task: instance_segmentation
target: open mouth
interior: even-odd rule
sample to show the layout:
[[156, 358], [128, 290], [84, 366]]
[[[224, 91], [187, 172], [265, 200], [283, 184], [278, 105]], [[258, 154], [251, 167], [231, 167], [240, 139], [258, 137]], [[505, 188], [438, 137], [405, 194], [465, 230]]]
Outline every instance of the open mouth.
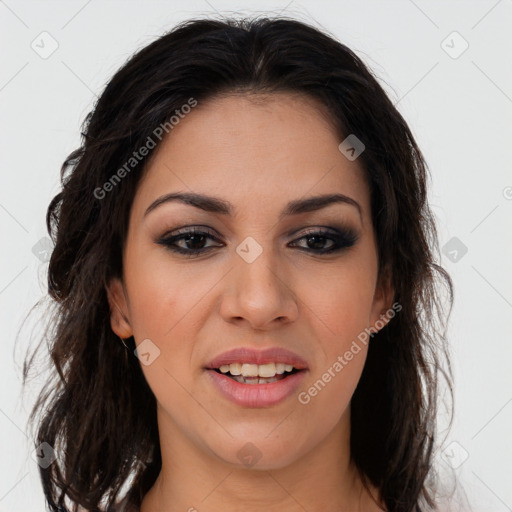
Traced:
[[281, 363], [271, 363], [263, 365], [234, 363], [236, 364], [224, 365], [219, 368], [213, 368], [214, 371], [224, 376], [232, 379], [241, 384], [268, 384], [282, 380], [300, 371], [292, 366]]
[[[215, 360], [205, 369], [216, 389], [227, 399], [239, 406], [249, 408], [271, 407], [291, 397], [300, 385], [308, 371], [307, 365], [301, 358], [286, 354], [273, 354], [276, 359], [269, 359], [267, 355], [259, 356], [260, 361], [255, 362], [254, 354], [249, 353], [246, 359], [243, 354], [237, 354], [237, 360], [233, 355], [229, 356], [224, 355]], [[263, 364], [259, 364], [261, 359], [266, 360]]]

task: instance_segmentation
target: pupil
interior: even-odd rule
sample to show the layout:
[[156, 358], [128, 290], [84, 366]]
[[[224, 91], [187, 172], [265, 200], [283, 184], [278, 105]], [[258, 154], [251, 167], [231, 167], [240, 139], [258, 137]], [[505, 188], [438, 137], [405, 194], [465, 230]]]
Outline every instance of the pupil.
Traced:
[[[324, 244], [325, 238], [325, 237], [314, 236], [310, 236], [309, 238], [308, 236], [308, 246], [312, 248], [322, 248]], [[314, 240], [313, 244], [310, 243], [311, 240]]]
[[191, 240], [194, 241], [192, 240], [196, 239], [196, 245], [197, 243], [197, 239], [201, 239], [202, 242], [204, 242], [204, 235], [199, 235], [193, 234], [187, 236], [186, 241], [187, 247], [190, 249], [197, 249], [202, 247], [194, 247], [194, 243], [192, 241], [192, 248], [190, 245]]

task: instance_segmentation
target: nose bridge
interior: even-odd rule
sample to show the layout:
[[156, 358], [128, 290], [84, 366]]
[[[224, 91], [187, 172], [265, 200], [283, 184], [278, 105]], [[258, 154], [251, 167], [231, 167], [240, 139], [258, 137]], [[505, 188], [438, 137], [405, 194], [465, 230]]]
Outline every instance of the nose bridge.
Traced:
[[[256, 297], [260, 294], [264, 294], [269, 300], [271, 293], [277, 296], [277, 288], [282, 284], [277, 278], [276, 264], [275, 255], [272, 249], [268, 246], [258, 254], [254, 255], [255, 248], [250, 246], [250, 242], [243, 245], [242, 243], [237, 250], [237, 254], [239, 259], [236, 264], [237, 268], [237, 280], [240, 284], [240, 290]], [[246, 260], [245, 256], [250, 258]]]
[[223, 314], [229, 317], [245, 318], [255, 327], [261, 328], [276, 319], [286, 318], [290, 320], [296, 318], [297, 308], [292, 290], [286, 282], [286, 276], [269, 241], [262, 245], [252, 237], [248, 237], [237, 247], [234, 256], [234, 271], [230, 273], [228, 289], [223, 302]]

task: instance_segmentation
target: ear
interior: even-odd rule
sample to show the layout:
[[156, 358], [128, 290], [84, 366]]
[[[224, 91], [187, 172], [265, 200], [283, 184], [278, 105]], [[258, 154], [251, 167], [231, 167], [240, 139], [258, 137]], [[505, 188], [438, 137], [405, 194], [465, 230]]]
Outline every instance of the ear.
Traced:
[[133, 333], [129, 318], [126, 295], [122, 282], [119, 278], [113, 278], [111, 280], [106, 288], [110, 310], [110, 317], [111, 327], [115, 334], [124, 339], [131, 337]]
[[388, 267], [382, 270], [382, 271], [379, 277], [374, 296], [370, 318], [370, 326], [372, 327], [372, 331], [377, 332], [381, 330], [396, 314], [395, 309], [400, 312], [401, 306], [393, 304], [395, 292], [393, 288], [391, 274]]

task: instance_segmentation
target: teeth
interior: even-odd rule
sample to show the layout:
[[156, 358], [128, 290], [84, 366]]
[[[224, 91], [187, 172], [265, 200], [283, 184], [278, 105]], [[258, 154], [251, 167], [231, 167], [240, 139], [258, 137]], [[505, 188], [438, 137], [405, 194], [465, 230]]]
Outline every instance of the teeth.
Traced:
[[276, 367], [274, 363], [266, 363], [268, 364], [259, 365], [258, 374], [261, 377], [274, 377], [276, 374]]
[[243, 377], [254, 377], [258, 376], [258, 365], [254, 364], [242, 364], [241, 373]]
[[241, 376], [234, 376], [233, 379], [240, 383], [245, 384], [266, 384], [275, 382], [285, 377], [273, 377], [269, 378], [249, 377], [244, 377], [240, 375]]
[[272, 378], [268, 378], [262, 379], [260, 378], [258, 383], [260, 384], [276, 382], [277, 380], [281, 380], [275, 377], [270, 377]]
[[[237, 376], [245, 378], [259, 378], [269, 379], [283, 374], [286, 372], [290, 372], [294, 369], [293, 365], [281, 363], [268, 363], [260, 365], [247, 363], [235, 363], [229, 364], [221, 365], [219, 369], [221, 373], [225, 374], [229, 373], [232, 376]], [[268, 380], [263, 381], [268, 383]]]
[[229, 364], [229, 370], [232, 376], [238, 376], [242, 374], [242, 364], [239, 363]]

